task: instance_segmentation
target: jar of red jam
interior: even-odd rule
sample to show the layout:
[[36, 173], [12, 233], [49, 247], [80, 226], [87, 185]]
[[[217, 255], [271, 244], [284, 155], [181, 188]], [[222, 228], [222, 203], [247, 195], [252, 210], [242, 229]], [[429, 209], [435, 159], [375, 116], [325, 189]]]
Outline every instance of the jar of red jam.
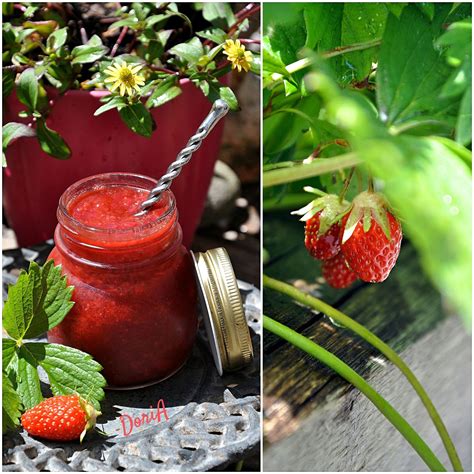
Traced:
[[197, 331], [197, 298], [196, 283], [190, 255], [182, 243], [182, 234], [173, 193], [165, 191], [156, 204], [145, 213], [137, 215], [141, 205], [157, 182], [145, 176], [124, 173], [109, 173], [89, 177], [70, 186], [61, 197], [57, 213], [58, 223], [55, 233], [55, 247], [50, 255], [56, 265], [61, 264], [69, 284], [74, 286], [73, 298], [74, 306], [63, 322], [48, 333], [49, 341], [75, 347], [92, 355], [104, 368], [104, 375], [110, 387], [140, 386], [163, 380], [179, 370], [190, 354]]

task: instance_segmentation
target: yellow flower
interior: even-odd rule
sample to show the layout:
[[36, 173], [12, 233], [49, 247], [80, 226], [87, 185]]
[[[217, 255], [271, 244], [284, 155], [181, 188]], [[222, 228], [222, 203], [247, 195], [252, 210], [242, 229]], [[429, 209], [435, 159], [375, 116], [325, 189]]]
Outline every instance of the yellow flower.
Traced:
[[232, 62], [232, 69], [238, 68], [239, 73], [243, 68], [247, 73], [250, 68], [250, 63], [254, 60], [251, 52], [246, 50], [244, 45], [242, 45], [238, 39], [234, 42], [233, 40], [226, 40], [224, 47], [224, 52], [227, 56], [228, 61]]
[[117, 60], [114, 64], [106, 68], [105, 72], [108, 76], [104, 82], [107, 83], [113, 83], [109, 90], [112, 92], [119, 88], [120, 95], [124, 96], [126, 92], [128, 95], [132, 95], [135, 89], [136, 91], [140, 91], [140, 86], [144, 85], [144, 78], [136, 73], [142, 68], [142, 65], [129, 66], [125, 61]]

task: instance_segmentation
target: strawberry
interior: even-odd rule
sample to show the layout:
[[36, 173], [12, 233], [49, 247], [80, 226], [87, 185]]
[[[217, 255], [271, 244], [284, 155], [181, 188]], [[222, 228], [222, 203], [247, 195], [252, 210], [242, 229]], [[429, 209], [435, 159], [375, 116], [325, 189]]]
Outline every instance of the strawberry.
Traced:
[[341, 202], [338, 196], [334, 195], [324, 195], [323, 197], [317, 198], [301, 209], [293, 212], [292, 214], [302, 215], [301, 221], [305, 221], [305, 245], [310, 255], [314, 258], [322, 260], [327, 260], [336, 256], [340, 251], [340, 220], [349, 207], [349, 203], [345, 201]]
[[40, 437], [46, 439], [60, 441], [69, 441], [79, 439], [81, 442], [87, 431], [95, 426], [95, 420], [101, 413], [95, 410], [93, 406], [88, 403], [77, 395], [63, 395], [52, 397], [44, 400], [34, 407], [26, 411], [21, 418], [21, 423], [23, 427], [30, 435]]
[[358, 276], [362, 280], [368, 282], [382, 282], [387, 278], [399, 255], [402, 237], [402, 230], [399, 222], [390, 211], [387, 201], [382, 195], [369, 191], [360, 194], [354, 199], [351, 211], [343, 217], [341, 228], [341, 248], [345, 258], [350, 267]]
[[349, 286], [358, 279], [357, 275], [350, 269], [345, 260], [344, 256], [341, 251], [334, 257], [323, 262], [322, 267], [322, 274], [326, 281], [331, 287], [341, 289]]
[[340, 227], [339, 223], [334, 224], [323, 234], [319, 234], [320, 224], [320, 219], [321, 211], [305, 222], [305, 246], [312, 257], [317, 259], [324, 260], [331, 259], [340, 252], [340, 240], [339, 242]]

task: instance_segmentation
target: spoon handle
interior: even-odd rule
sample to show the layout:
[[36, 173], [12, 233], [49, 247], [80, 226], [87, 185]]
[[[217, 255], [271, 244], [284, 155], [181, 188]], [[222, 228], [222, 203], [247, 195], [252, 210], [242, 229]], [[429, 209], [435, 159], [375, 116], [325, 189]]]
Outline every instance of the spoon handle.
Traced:
[[174, 162], [170, 164], [165, 174], [160, 179], [157, 184], [150, 192], [146, 201], [141, 204], [141, 212], [145, 211], [150, 207], [157, 202], [162, 192], [170, 188], [173, 180], [180, 174], [182, 167], [190, 161], [193, 153], [201, 146], [203, 140], [207, 137], [219, 120], [225, 116], [229, 110], [228, 104], [224, 101], [219, 99], [214, 102], [209, 113], [200, 126], [197, 131], [189, 140], [186, 146], [178, 154]]

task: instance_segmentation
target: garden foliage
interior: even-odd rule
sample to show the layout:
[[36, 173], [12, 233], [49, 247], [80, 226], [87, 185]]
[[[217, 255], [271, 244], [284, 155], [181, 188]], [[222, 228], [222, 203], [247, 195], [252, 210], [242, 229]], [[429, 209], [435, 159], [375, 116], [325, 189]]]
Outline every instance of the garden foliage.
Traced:
[[[357, 176], [365, 184], [368, 172], [374, 176], [378, 188], [386, 195], [402, 222], [405, 234], [417, 249], [425, 270], [453, 308], [470, 325], [471, 299], [471, 4], [367, 4], [357, 3], [323, 4], [314, 3], [285, 5], [269, 4], [264, 19], [263, 81], [264, 133], [264, 206], [284, 208], [287, 201], [294, 208], [303, 186], [308, 184], [329, 192], [339, 192], [349, 167], [357, 165]], [[349, 199], [358, 192], [355, 179], [348, 192]]]

